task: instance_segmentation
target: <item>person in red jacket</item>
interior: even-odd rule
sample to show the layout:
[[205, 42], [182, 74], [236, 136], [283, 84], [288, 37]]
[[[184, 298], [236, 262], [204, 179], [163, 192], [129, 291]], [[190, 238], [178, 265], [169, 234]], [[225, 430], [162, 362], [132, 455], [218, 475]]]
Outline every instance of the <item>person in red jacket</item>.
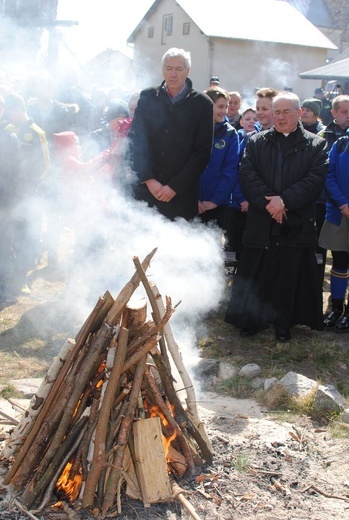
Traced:
[[110, 171], [109, 167], [110, 157], [110, 151], [104, 151], [86, 162], [83, 158], [79, 137], [72, 131], [67, 131], [54, 134], [54, 152], [59, 171], [60, 198], [61, 204], [62, 224], [68, 226], [73, 230], [75, 238], [75, 251], [80, 250], [82, 253], [91, 247], [93, 240], [96, 217], [96, 210], [100, 211], [100, 208], [107, 209], [107, 205], [104, 197], [105, 189], [105, 184], [110, 182]]

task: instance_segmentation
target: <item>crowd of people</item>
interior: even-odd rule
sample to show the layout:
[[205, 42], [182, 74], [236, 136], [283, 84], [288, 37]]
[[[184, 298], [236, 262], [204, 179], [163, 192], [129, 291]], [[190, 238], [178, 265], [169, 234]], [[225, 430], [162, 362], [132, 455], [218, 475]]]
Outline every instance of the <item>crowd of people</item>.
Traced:
[[96, 247], [96, 232], [91, 232], [94, 226], [94, 218], [90, 205], [108, 210], [105, 193], [117, 183], [117, 173], [123, 159], [123, 150], [139, 93], [131, 91], [123, 100], [121, 92], [115, 89], [91, 89], [90, 96], [81, 88], [79, 76], [71, 71], [66, 73], [57, 84], [46, 70], [28, 75], [22, 82], [11, 82], [3, 76], [0, 85], [0, 117], [1, 183], [0, 188], [2, 220], [1, 225], [2, 244], [0, 266], [0, 305], [7, 305], [15, 302], [19, 295], [31, 293], [28, 274], [44, 261], [52, 276], [59, 274], [59, 262], [58, 255], [62, 231], [66, 225], [73, 231], [75, 244], [73, 261], [77, 261], [78, 255]]
[[[93, 223], [93, 212], [86, 210], [86, 193], [91, 190], [100, 207], [110, 210], [104, 196], [108, 190], [119, 189], [127, 176], [130, 197], [171, 220], [183, 219], [217, 227], [222, 233], [222, 249], [236, 253], [237, 266], [225, 320], [239, 328], [241, 337], [250, 337], [269, 325], [274, 325], [277, 341], [290, 341], [292, 326], [300, 324], [319, 331], [330, 327], [339, 332], [349, 332], [349, 301], [346, 294], [349, 268], [349, 176], [348, 171], [349, 135], [349, 95], [343, 94], [329, 100], [322, 89], [315, 89], [314, 94], [302, 100], [289, 87], [279, 91], [271, 86], [256, 89], [253, 97], [245, 100], [239, 92], [223, 88], [218, 77], [213, 75], [206, 91], [196, 90], [190, 80], [191, 54], [183, 49], [171, 48], [165, 52], [161, 64], [163, 83], [123, 96], [115, 87], [106, 92], [96, 89], [86, 96], [75, 73], [67, 73], [59, 88], [54, 88], [54, 81], [47, 73], [33, 74], [17, 89], [4, 84], [0, 96], [0, 144], [2, 161], [1, 190], [3, 219], [1, 227], [2, 247], [0, 267], [0, 303], [10, 302], [20, 293], [31, 292], [25, 278], [40, 260], [44, 227], [48, 266], [56, 267], [60, 232], [64, 224], [74, 228], [77, 252], [97, 247], [86, 231]], [[324, 315], [323, 289], [327, 251], [331, 252], [332, 265], [330, 277], [331, 295]], [[101, 182], [105, 190], [96, 189]]]

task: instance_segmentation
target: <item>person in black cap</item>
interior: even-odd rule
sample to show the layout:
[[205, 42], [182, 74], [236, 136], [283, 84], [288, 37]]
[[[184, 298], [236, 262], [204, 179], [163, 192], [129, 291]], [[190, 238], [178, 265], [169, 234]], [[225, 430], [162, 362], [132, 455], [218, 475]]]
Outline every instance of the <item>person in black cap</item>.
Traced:
[[329, 125], [333, 120], [333, 116], [331, 111], [332, 107], [332, 103], [331, 102], [326, 96], [326, 94], [323, 88], [319, 87], [314, 90], [314, 98], [320, 100], [321, 102], [321, 108], [319, 116], [322, 121], [325, 125]]
[[302, 112], [301, 115], [301, 120], [303, 125], [305, 129], [315, 134], [317, 134], [321, 131], [325, 129], [326, 125], [323, 124], [321, 120], [320, 115], [322, 105], [320, 100], [315, 98], [305, 98], [301, 105]]
[[219, 86], [220, 82], [219, 77], [215, 76], [212, 76], [210, 79], [210, 87], [212, 87]]

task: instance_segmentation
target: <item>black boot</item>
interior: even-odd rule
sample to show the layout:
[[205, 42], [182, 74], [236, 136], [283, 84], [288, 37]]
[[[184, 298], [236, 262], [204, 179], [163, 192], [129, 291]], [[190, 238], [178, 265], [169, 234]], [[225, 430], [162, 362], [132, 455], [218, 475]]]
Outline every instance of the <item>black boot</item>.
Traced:
[[334, 328], [335, 332], [342, 333], [349, 332], [349, 303], [348, 303], [345, 308], [344, 312], [337, 322], [336, 323]]
[[324, 315], [324, 319], [323, 323], [325, 328], [331, 328], [335, 327], [339, 319], [343, 316], [344, 308], [344, 300], [340, 299], [333, 299], [332, 302], [332, 309]]

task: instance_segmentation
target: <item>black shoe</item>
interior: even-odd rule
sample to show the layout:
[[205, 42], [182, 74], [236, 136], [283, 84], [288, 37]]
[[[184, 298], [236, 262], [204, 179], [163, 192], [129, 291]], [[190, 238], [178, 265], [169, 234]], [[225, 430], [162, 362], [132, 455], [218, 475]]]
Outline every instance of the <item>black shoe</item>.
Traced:
[[343, 316], [338, 319], [336, 323], [334, 328], [335, 332], [342, 333], [344, 333], [349, 332], [349, 316], [346, 314], [343, 315]]
[[291, 338], [291, 336], [290, 329], [282, 327], [276, 327], [275, 329], [276, 339], [280, 342], [286, 342], [290, 340]]
[[325, 315], [324, 319], [323, 324], [325, 328], [330, 328], [334, 327], [343, 314], [343, 309], [337, 308], [335, 308]]
[[241, 337], [249, 337], [253, 336], [259, 332], [259, 330], [262, 330], [258, 327], [247, 327], [249, 328], [244, 328], [240, 329], [240, 333], [239, 333]]

